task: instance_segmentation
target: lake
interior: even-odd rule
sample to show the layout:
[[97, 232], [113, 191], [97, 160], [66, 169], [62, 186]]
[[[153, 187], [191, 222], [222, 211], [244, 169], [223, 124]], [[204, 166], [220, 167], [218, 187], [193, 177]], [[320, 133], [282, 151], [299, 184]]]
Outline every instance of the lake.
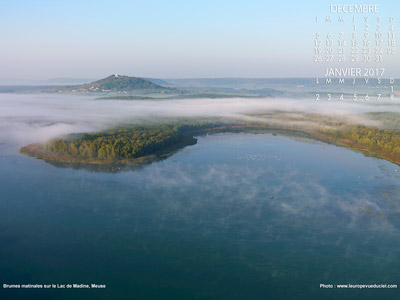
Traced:
[[106, 284], [106, 289], [1, 289], [0, 295], [12, 299], [24, 296], [31, 299], [295, 299], [392, 299], [399, 296], [398, 289], [321, 289], [319, 284], [398, 284], [400, 279], [400, 250], [399, 246], [400, 220], [400, 176], [399, 167], [387, 161], [365, 156], [347, 149], [310, 140], [269, 134], [223, 133], [198, 137], [198, 144], [187, 147], [165, 160], [153, 163], [141, 169], [112, 174], [56, 167], [43, 161], [18, 154], [16, 144], [4, 142], [0, 144], [0, 283], [12, 284]]

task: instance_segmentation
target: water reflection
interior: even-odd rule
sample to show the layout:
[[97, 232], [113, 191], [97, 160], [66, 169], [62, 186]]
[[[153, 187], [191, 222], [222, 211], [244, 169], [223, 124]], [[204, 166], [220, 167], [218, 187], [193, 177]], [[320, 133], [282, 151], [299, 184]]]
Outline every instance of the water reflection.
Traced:
[[[271, 134], [243, 134], [221, 134], [198, 137], [198, 144], [187, 147], [169, 158], [134, 171], [114, 173], [94, 173], [66, 168], [56, 168], [39, 160], [24, 156], [1, 161], [0, 182], [0, 243], [0, 280], [7, 283], [11, 280], [35, 282], [40, 281], [91, 282], [106, 283], [110, 288], [95, 297], [130, 299], [133, 295], [138, 298], [163, 299], [366, 299], [394, 297], [393, 291], [339, 291], [319, 290], [319, 283], [397, 283], [400, 266], [398, 202], [399, 190], [397, 167], [389, 162], [364, 156], [346, 149], [316, 142], [309, 143]], [[58, 293], [57, 298], [69, 299], [70, 295]], [[95, 296], [76, 294], [82, 299]]]

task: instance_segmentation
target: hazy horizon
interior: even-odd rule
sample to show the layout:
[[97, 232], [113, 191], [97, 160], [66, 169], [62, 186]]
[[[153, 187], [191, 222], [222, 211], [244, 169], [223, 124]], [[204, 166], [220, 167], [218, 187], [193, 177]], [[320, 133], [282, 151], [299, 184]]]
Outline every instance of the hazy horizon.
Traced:
[[[88, 83], [102, 79], [113, 75], [117, 73], [111, 73], [102, 77], [94, 78], [70, 77], [55, 77], [40, 79], [14, 78], [0, 78], [0, 86], [3, 85], [52, 85], [75, 84]], [[149, 79], [172, 80], [205, 80], [209, 79], [213, 80], [226, 79], [234, 79], [255, 80], [292, 79], [315, 79], [312, 77], [236, 77], [232, 76], [220, 77], [172, 77], [139, 76], [134, 74], [119, 74], [117, 75]]]
[[[153, 78], [224, 78], [228, 77], [251, 78], [292, 78], [321, 76], [322, 66], [313, 62], [314, 35], [318, 28], [314, 18], [329, 15], [329, 3], [309, 0], [301, 2], [296, 1], [274, 2], [272, 10], [270, 1], [254, 0], [249, 2], [233, 1], [204, 1], [197, 3], [175, 0], [167, 2], [157, 0], [149, 2], [137, 1], [43, 1], [5, 1], [0, 4], [0, 33], [2, 37], [2, 47], [0, 51], [0, 82], [9, 79], [32, 81], [56, 78], [103, 78], [114, 73]], [[379, 2], [381, 15], [385, 27], [392, 12], [399, 11], [400, 3], [394, 1], [384, 0]], [[397, 73], [389, 74], [400, 67], [400, 62], [394, 57], [388, 57], [386, 63], [392, 67], [386, 72], [389, 77]], [[365, 3], [360, 0], [353, 3]], [[341, 3], [336, 0], [331, 3]]]

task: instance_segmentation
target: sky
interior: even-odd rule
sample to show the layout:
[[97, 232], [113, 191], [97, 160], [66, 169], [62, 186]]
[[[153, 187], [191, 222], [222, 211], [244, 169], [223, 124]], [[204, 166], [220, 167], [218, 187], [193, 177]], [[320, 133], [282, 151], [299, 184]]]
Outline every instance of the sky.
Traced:
[[[214, 0], [192, 1], [171, 0], [125, 1], [121, 0], [105, 1], [88, 1], [1, 0], [0, 5], [0, 80], [14, 78], [18, 79], [41, 80], [52, 78], [101, 78], [115, 73], [143, 77], [172, 78], [237, 77], [263, 78], [270, 77], [313, 77], [322, 74], [321, 67], [313, 62], [314, 36], [316, 31], [315, 16], [323, 18], [329, 14], [329, 5], [350, 2], [337, 0], [271, 1], [267, 0], [239, 1]], [[381, 6], [381, 15], [387, 17], [394, 12], [400, 12], [400, 4], [393, 0], [374, 1], [356, 0], [350, 3], [377, 3]], [[400, 70], [399, 62], [395, 59], [391, 65]], [[400, 28], [400, 13], [395, 24]]]

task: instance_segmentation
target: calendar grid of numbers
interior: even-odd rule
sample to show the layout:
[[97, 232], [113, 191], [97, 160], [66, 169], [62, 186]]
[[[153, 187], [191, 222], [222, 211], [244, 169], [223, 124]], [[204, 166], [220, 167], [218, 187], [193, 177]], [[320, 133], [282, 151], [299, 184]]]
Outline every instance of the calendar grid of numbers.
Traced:
[[398, 80], [396, 76], [390, 68], [394, 61], [399, 59], [399, 50], [396, 40], [399, 28], [398, 20], [393, 16], [386, 14], [381, 14], [383, 8], [376, 4], [340, 4], [335, 5], [327, 5], [327, 14], [322, 16], [315, 16], [314, 54], [313, 58], [315, 63], [321, 65], [321, 71], [315, 81], [319, 91], [314, 95], [316, 100], [340, 101], [347, 100], [357, 101], [384, 100], [395, 101], [400, 99], [400, 94], [397, 88]]

